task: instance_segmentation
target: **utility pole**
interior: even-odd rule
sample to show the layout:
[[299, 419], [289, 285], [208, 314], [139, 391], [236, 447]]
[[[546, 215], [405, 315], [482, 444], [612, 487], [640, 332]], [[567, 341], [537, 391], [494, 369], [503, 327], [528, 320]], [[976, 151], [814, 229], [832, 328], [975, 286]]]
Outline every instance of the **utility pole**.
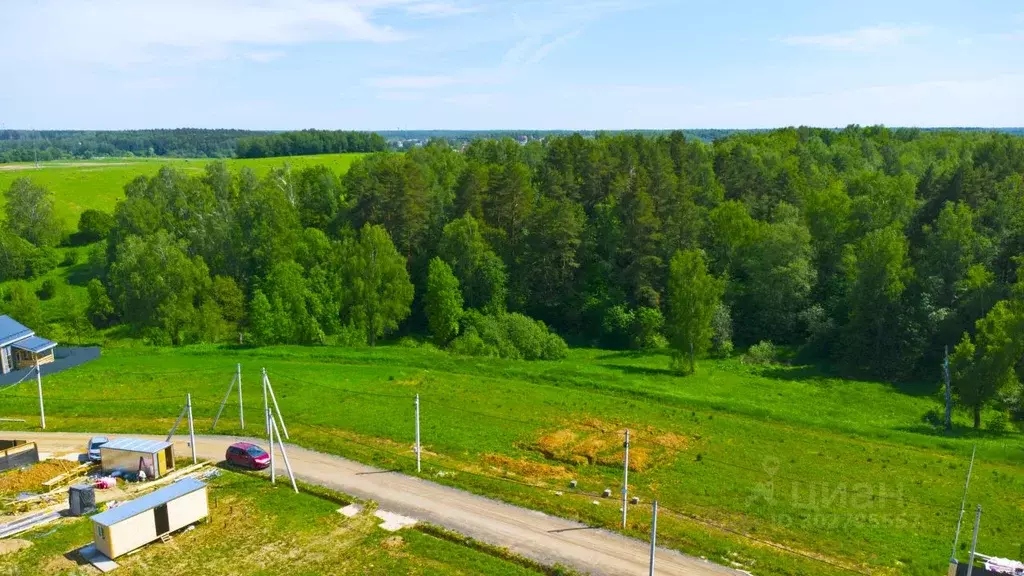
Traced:
[[650, 548], [649, 576], [654, 576], [655, 572], [655, 560], [656, 544], [657, 526], [658, 504], [657, 500], [653, 501], [651, 531]]
[[976, 510], [976, 518], [974, 528], [971, 548], [967, 572], [967, 576], [972, 576], [976, 552], [976, 547], [982, 511], [982, 507], [979, 503]]
[[[218, 423], [223, 411], [236, 383], [237, 375], [233, 377], [225, 396], [220, 405], [214, 419], [211, 429], [215, 430], [217, 423]], [[240, 415], [241, 413], [241, 405], [240, 382], [239, 385]]]
[[45, 430], [46, 428], [45, 414], [41, 378], [41, 373], [39, 363], [37, 358], [35, 368], [37, 379], [37, 385], [39, 400], [40, 412], [41, 428]]
[[629, 430], [625, 429], [624, 454], [624, 477], [622, 491], [622, 528], [625, 529], [627, 521], [628, 476], [629, 464]]
[[272, 484], [276, 484], [276, 477], [274, 453], [274, 441], [273, 430], [270, 424], [271, 418], [272, 416], [269, 407], [265, 410], [265, 418], [267, 423], [270, 459], [271, 480]]
[[960, 512], [957, 525], [950, 561], [952, 563], [956, 562], [956, 555], [959, 536], [962, 524], [962, 519], [964, 514], [969, 485], [976, 453], [976, 444], [974, 448], [966, 479]]
[[417, 473], [421, 473], [421, 450], [420, 427], [420, 405], [419, 394], [416, 394], [415, 401], [415, 439], [416, 445], [415, 445], [417, 469]]
[[191, 394], [187, 392], [186, 399], [186, 404], [188, 419], [189, 433], [191, 452], [193, 461], [193, 465], [197, 463], [194, 429], [194, 426], [191, 399]]
[[286, 469], [290, 479], [294, 491], [298, 494], [298, 491], [294, 475], [288, 459], [284, 443], [281, 438], [280, 431], [278, 428], [276, 419], [271, 414], [271, 421], [273, 430], [276, 435], [277, 439], [285, 464]]
[[240, 423], [241, 429], [245, 429], [244, 416], [244, 412], [242, 390], [241, 366], [239, 362], [236, 366], [236, 377], [238, 389], [239, 409]]
[[263, 397], [264, 404], [265, 426], [265, 433], [270, 434], [270, 416], [267, 389], [267, 381], [268, 383], [266, 369], [262, 367], [262, 375]]
[[270, 399], [271, 400], [278, 419], [280, 420], [280, 426], [284, 433], [284, 438], [289, 439], [289, 434], [282, 414], [279, 408], [269, 377], [264, 374], [264, 378], [266, 385], [266, 389], [269, 391]]
[[952, 401], [950, 367], [948, 351], [948, 344], [945, 348], [943, 367], [945, 383], [945, 429], [949, 432], [952, 428], [951, 417]]

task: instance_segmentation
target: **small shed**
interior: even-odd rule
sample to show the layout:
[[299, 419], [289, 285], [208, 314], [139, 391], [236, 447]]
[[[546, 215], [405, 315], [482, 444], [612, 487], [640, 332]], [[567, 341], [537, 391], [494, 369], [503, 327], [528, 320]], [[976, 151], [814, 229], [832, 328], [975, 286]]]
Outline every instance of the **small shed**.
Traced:
[[119, 438], [102, 445], [100, 449], [101, 467], [104, 473], [120, 472], [136, 474], [140, 471], [145, 471], [148, 478], [157, 478], [174, 469], [174, 460], [173, 443], [165, 441], [149, 440], [127, 438]]
[[185, 478], [163, 488], [92, 517], [95, 547], [101, 552], [112, 559], [137, 549], [163, 536], [206, 518], [209, 514], [207, 488], [203, 482], [192, 478]]

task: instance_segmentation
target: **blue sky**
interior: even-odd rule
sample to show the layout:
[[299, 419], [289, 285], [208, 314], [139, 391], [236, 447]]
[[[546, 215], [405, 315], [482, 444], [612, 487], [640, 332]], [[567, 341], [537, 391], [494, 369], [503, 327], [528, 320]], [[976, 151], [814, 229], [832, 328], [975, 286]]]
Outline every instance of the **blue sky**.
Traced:
[[833, 1], [671, 0], [0, 0], [0, 123], [8, 127], [102, 129], [184, 127], [379, 129], [589, 129], [814, 126], [843, 126], [851, 123], [926, 126], [1024, 126], [1024, 3], [1016, 1], [888, 0]]

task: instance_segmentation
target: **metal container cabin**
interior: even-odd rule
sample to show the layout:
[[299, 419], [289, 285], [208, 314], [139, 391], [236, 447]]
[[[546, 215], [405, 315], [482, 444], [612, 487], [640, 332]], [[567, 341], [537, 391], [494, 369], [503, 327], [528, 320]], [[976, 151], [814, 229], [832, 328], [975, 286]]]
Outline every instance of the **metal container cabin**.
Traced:
[[209, 514], [207, 487], [205, 483], [192, 478], [185, 478], [163, 488], [92, 517], [95, 548], [112, 559], [130, 552], [158, 539], [165, 534], [179, 530], [206, 518]]
[[140, 471], [145, 471], [147, 477], [151, 479], [159, 477], [174, 469], [174, 457], [173, 444], [165, 441], [147, 440], [128, 438], [117, 438], [101, 446], [100, 450], [101, 466], [105, 474], [116, 472], [136, 474]]

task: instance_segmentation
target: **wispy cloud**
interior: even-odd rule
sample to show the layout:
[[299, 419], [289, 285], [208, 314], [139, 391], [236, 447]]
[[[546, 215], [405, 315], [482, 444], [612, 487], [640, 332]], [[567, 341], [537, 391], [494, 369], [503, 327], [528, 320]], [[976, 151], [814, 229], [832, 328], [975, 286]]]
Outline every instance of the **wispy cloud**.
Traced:
[[408, 5], [405, 10], [411, 15], [436, 18], [457, 16], [467, 14], [475, 13], [481, 11], [482, 7], [478, 5], [458, 4], [453, 2], [439, 1], [427, 1]]
[[388, 43], [407, 39], [408, 35], [376, 20], [375, 12], [393, 6], [415, 7], [424, 3], [409, 4], [410, 0], [150, 0], [143, 2], [128, 0], [97, 0], [90, 2], [63, 2], [59, 0], [40, 0], [36, 2], [18, 3], [6, 11], [0, 26], [0, 49], [7, 53], [20, 53], [25, 45], [36, 46], [32, 56], [113, 65], [151, 62], [155, 60], [172, 61], [205, 60], [265, 52], [262, 48], [288, 46], [311, 42], [355, 42]]
[[794, 46], [810, 46], [824, 49], [852, 51], [869, 51], [899, 45], [912, 38], [925, 35], [931, 30], [925, 26], [899, 26], [879, 25], [850, 31], [818, 35], [799, 35], [783, 38], [783, 43]]

